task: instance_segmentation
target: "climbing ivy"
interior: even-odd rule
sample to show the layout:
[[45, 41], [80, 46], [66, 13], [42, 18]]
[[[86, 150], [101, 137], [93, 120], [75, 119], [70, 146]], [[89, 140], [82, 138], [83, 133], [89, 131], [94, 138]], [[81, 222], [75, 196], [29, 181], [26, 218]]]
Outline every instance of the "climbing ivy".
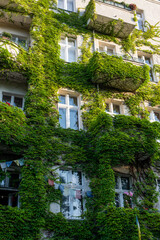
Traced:
[[[12, 13], [17, 13], [31, 18], [30, 34], [33, 40], [33, 46], [26, 51], [17, 46], [18, 51], [15, 57], [1, 44], [0, 48], [0, 78], [11, 78], [12, 74], [16, 74], [27, 81], [29, 88], [25, 98], [25, 113], [21, 110], [8, 104], [0, 103], [0, 141], [2, 146], [13, 153], [24, 157], [24, 165], [21, 170], [22, 176], [19, 192], [21, 199], [21, 209], [4, 206], [0, 206], [0, 232], [0, 239], [15, 240], [39, 240], [43, 230], [47, 230], [51, 235], [50, 239], [58, 240], [63, 239], [69, 240], [88, 239], [118, 239], [139, 239], [136, 224], [136, 214], [139, 218], [143, 239], [156, 239], [159, 235], [159, 214], [153, 208], [157, 201], [156, 180], [152, 167], [159, 158], [159, 140], [160, 128], [159, 123], [150, 123], [146, 118], [148, 113], [138, 106], [141, 102], [150, 101], [153, 106], [160, 103], [159, 85], [152, 85], [149, 81], [149, 70], [147, 66], [139, 67], [125, 62], [120, 58], [91, 52], [93, 37], [111, 40], [121, 45], [125, 52], [134, 51], [136, 46], [149, 45], [155, 52], [159, 49], [148, 41], [157, 36], [159, 29], [148, 24], [148, 30], [144, 33], [135, 30], [127, 39], [119, 40], [114, 36], [94, 33], [87, 28], [87, 21], [90, 17], [95, 21], [95, 1], [91, 0], [83, 16], [78, 13], [67, 13], [62, 10], [57, 10], [56, 1], [42, 0], [31, 0], [27, 1], [13, 0], [1, 7], [12, 18]], [[59, 165], [65, 167], [70, 166], [76, 169], [81, 169], [90, 180], [90, 185], [92, 192], [92, 198], [86, 198], [86, 210], [83, 221], [70, 221], [65, 219], [61, 213], [54, 214], [49, 211], [49, 206], [51, 202], [59, 203], [62, 197], [61, 192], [48, 184], [47, 178], [58, 183], [58, 177], [52, 167]], [[86, 130], [77, 131], [70, 129], [63, 129], [59, 126], [58, 119], [59, 115], [57, 110], [58, 94], [58, 88], [69, 88], [82, 94], [84, 102], [82, 119]], [[115, 208], [115, 176], [113, 167], [127, 165], [133, 177], [134, 196], [133, 200], [136, 208]], [[71, 36], [83, 35], [83, 42], [81, 48], [82, 55], [77, 63], [66, 63], [60, 59], [60, 48], [58, 43], [61, 35]], [[133, 116], [117, 116], [113, 117], [105, 113], [105, 102], [107, 98], [117, 98], [124, 100]], [[116, 79], [124, 86], [126, 77], [132, 80], [133, 84], [140, 83], [139, 87], [129, 93], [123, 88], [117, 89], [112, 86], [97, 86], [99, 76], [103, 80]], [[8, 40], [4, 41], [6, 45], [12, 43]], [[5, 178], [5, 174], [1, 172], [1, 179]], [[139, 113], [144, 119], [136, 118]], [[136, 201], [139, 196], [141, 201]], [[114, 22], [112, 26], [114, 31]]]

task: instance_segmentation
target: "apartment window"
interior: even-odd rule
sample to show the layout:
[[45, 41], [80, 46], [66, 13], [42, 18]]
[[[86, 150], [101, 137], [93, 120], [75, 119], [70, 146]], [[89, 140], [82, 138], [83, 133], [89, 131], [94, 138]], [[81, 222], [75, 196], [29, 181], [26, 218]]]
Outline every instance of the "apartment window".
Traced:
[[150, 121], [153, 122], [155, 121], [160, 122], [160, 112], [155, 111], [151, 111], [149, 117]]
[[138, 58], [139, 62], [145, 63], [145, 64], [149, 65], [150, 69], [149, 76], [150, 74], [150, 81], [154, 81], [153, 72], [153, 66], [151, 57], [140, 55], [138, 55]]
[[29, 48], [28, 47], [28, 43], [26, 38], [24, 37], [13, 35], [12, 34], [12, 39], [11, 40], [18, 45], [24, 48], [25, 49]]
[[112, 103], [106, 103], [106, 107], [105, 110], [107, 113], [115, 115], [116, 114], [121, 114], [121, 110], [122, 106], [118, 104], [114, 103], [110, 102]]
[[99, 52], [103, 52], [109, 55], [114, 55], [115, 53], [115, 47], [111, 45], [109, 45], [104, 42], [99, 42], [99, 50], [98, 48]]
[[76, 130], [80, 129], [79, 128], [79, 114], [80, 110], [79, 105], [79, 100], [77, 96], [74, 96], [67, 94], [63, 95], [61, 95], [59, 96], [59, 100], [58, 107], [60, 116], [59, 119], [60, 126], [63, 128], [70, 128]]
[[71, 219], [80, 219], [84, 209], [84, 198], [83, 200], [84, 192], [85, 187], [84, 189], [85, 182], [84, 177], [81, 171], [65, 170], [59, 170], [60, 180], [61, 185], [60, 183], [59, 189], [60, 189], [62, 193], [61, 210], [62, 213], [66, 218]]
[[76, 40], [72, 38], [65, 37], [61, 37], [60, 45], [61, 47], [61, 51], [60, 55], [61, 59], [65, 60], [67, 62], [76, 62]]
[[19, 108], [23, 109], [24, 105], [24, 100], [22, 96], [14, 95], [13, 95], [9, 93], [3, 93], [2, 96], [2, 102], [12, 104], [10, 105], [15, 106]]
[[116, 176], [115, 179], [116, 183], [115, 190], [116, 194], [115, 203], [117, 207], [121, 207], [130, 206], [132, 205], [131, 197], [132, 199], [131, 185], [131, 181], [130, 177], [126, 176]]
[[139, 12], [137, 12], [137, 28], [138, 30], [142, 30], [143, 32], [144, 28], [144, 24], [143, 13]]
[[8, 206], [7, 205], [14, 207], [19, 207], [19, 202], [18, 189], [20, 181], [20, 172], [13, 168], [11, 168], [6, 171], [6, 175], [4, 179], [0, 181], [0, 204]]
[[75, 10], [74, 1], [75, 0], [58, 0], [58, 8], [70, 11], [74, 11]]

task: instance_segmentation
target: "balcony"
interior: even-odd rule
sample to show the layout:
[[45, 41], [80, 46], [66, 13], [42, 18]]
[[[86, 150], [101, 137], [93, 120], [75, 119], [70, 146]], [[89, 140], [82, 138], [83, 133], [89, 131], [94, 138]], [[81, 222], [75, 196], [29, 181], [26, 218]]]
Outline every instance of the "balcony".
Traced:
[[111, 1], [107, 1], [103, 2], [102, 0], [97, 0], [95, 3], [95, 9], [91, 9], [95, 12], [92, 14], [96, 16], [92, 18], [89, 18], [87, 24], [89, 29], [91, 29], [104, 34], [110, 35], [121, 38], [126, 38], [132, 31], [135, 27], [136, 23], [133, 20], [134, 16], [132, 11], [121, 4], [115, 4], [115, 3]]
[[136, 66], [136, 65], [129, 62], [125, 62], [121, 57], [114, 56], [110, 56], [104, 53], [101, 53], [95, 52], [93, 56], [90, 60], [88, 67], [88, 71], [89, 71], [91, 77], [91, 81], [96, 84], [99, 84], [99, 87], [103, 89], [106, 88], [115, 89], [119, 91], [131, 92], [135, 92], [142, 84], [149, 81], [149, 67], [146, 65], [140, 66]]

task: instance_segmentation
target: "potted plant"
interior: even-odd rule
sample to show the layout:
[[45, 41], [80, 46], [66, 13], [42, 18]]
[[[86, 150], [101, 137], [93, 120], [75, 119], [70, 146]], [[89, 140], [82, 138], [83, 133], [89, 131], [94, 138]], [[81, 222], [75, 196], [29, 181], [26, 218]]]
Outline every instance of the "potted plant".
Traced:
[[2, 34], [2, 38], [4, 39], [8, 39], [9, 41], [12, 37], [12, 35], [10, 33], [4, 32]]
[[129, 8], [132, 10], [136, 10], [137, 8], [136, 4], [129, 4]]

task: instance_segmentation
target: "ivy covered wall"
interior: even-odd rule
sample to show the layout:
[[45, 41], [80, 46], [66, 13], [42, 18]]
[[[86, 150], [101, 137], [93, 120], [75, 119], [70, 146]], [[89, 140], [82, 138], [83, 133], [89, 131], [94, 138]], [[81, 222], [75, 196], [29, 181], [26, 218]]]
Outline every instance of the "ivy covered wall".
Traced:
[[[50, 239], [59, 240], [99, 239], [103, 240], [110, 239], [138, 239], [138, 232], [136, 224], [136, 215], [139, 220], [143, 239], [157, 239], [160, 235], [160, 214], [154, 209], [154, 205], [157, 201], [156, 182], [156, 176], [152, 170], [159, 158], [159, 144], [157, 140], [160, 136], [160, 128], [159, 123], [150, 123], [147, 119], [148, 113], [139, 107], [140, 102], [149, 101], [154, 105], [159, 104], [159, 85], [150, 85], [149, 80], [149, 70], [147, 66], [139, 67], [123, 62], [121, 58], [108, 56], [96, 53], [92, 56], [91, 49], [88, 39], [93, 36], [93, 32], [87, 29], [86, 22], [86, 14], [82, 16], [77, 13], [67, 13], [62, 10], [52, 12], [50, 8], [56, 8], [55, 1], [42, 0], [34, 1], [13, 0], [2, 9], [9, 14], [14, 13], [30, 16], [32, 20], [30, 29], [30, 33], [33, 40], [33, 46], [26, 51], [19, 47], [19, 53], [15, 59], [4, 47], [0, 45], [0, 70], [2, 75], [7, 71], [9, 76], [11, 72], [21, 73], [26, 80], [29, 86], [25, 101], [25, 108], [24, 112], [16, 107], [11, 106], [5, 103], [0, 103], [0, 141], [5, 150], [17, 155], [24, 157], [24, 165], [21, 170], [22, 178], [19, 189], [21, 200], [21, 205], [20, 209], [0, 205], [0, 239], [9, 240], [37, 240], [41, 238], [42, 231], [46, 230], [52, 233]], [[49, 203], [61, 201], [62, 196], [61, 192], [48, 184], [46, 177], [58, 183], [57, 176], [51, 168], [58, 165], [62, 167], [69, 166], [75, 169], [81, 169], [90, 180], [92, 195], [91, 199], [86, 197], [86, 211], [83, 220], [66, 220], [61, 213], [55, 214], [49, 211]], [[79, 92], [85, 101], [82, 118], [87, 131], [81, 130], [63, 129], [59, 127], [58, 119], [59, 115], [57, 110], [58, 96], [57, 92], [59, 88], [67, 88]], [[113, 167], [125, 166], [129, 167], [130, 173], [133, 177], [134, 197], [134, 209], [129, 208], [115, 208], [115, 176]], [[65, 63], [60, 58], [60, 48], [59, 43], [61, 34], [69, 36], [84, 35], [84, 41], [81, 49], [82, 55], [78, 63]], [[131, 116], [117, 116], [113, 117], [105, 113], [105, 102], [107, 98], [118, 98], [124, 100], [130, 110]], [[100, 76], [105, 81], [117, 79], [122, 87], [118, 89], [112, 86], [101, 86], [97, 90], [97, 82]], [[139, 83], [138, 87], [130, 89], [131, 94], [126, 94], [125, 79], [131, 79], [133, 85]], [[115, 42], [119, 42], [117, 38], [96, 33], [98, 39], [111, 39]], [[131, 36], [121, 42], [123, 48], [128, 51]], [[142, 115], [143, 119], [137, 118], [138, 113]], [[5, 174], [1, 171], [2, 179]]]

